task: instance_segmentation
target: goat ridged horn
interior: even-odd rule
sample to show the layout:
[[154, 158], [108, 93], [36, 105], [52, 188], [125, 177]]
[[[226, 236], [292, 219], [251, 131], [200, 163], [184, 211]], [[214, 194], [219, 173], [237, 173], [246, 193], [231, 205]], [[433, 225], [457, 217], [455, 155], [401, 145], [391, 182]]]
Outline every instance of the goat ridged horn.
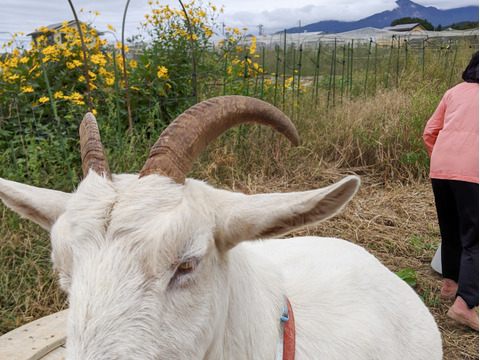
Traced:
[[140, 178], [152, 174], [162, 175], [173, 179], [176, 183], [183, 184], [188, 173], [201, 152], [213, 141], [223, 133], [234, 126], [246, 123], [256, 123], [270, 126], [288, 138], [297, 147], [299, 143], [298, 134], [291, 120], [277, 108], [261, 100], [244, 96], [221, 96], [204, 101], [193, 106], [179, 116], [165, 129], [151, 149], [147, 160], [140, 173]]
[[85, 178], [88, 174], [89, 169], [94, 170], [97, 174], [106, 176], [109, 180], [111, 177], [110, 170], [106, 158], [105, 152], [101, 141], [97, 123], [95, 116], [89, 112], [84, 117], [79, 127], [82, 168], [84, 176]]

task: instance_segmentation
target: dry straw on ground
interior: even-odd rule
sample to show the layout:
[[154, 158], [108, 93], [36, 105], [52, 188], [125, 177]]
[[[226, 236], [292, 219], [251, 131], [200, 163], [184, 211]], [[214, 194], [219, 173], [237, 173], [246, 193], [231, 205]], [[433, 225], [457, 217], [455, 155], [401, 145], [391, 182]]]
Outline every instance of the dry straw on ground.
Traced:
[[[394, 272], [404, 269], [412, 269], [418, 274], [417, 283], [414, 289], [423, 300], [433, 314], [442, 333], [444, 345], [444, 360], [473, 360], [479, 358], [479, 338], [478, 333], [449, 319], [446, 314], [452, 301], [440, 299], [441, 276], [432, 269], [430, 263], [441, 239], [439, 233], [433, 197], [429, 182], [425, 181], [406, 185], [399, 183], [379, 183], [376, 176], [371, 174], [362, 176], [362, 186], [354, 198], [340, 214], [329, 220], [316, 226], [301, 230], [292, 235], [300, 236], [309, 235], [339, 237], [360, 245], [376, 256], [381, 262]], [[236, 182], [232, 185], [238, 190], [250, 193], [279, 192], [305, 190], [327, 185], [351, 173], [332, 168], [328, 169], [324, 168], [320, 175], [318, 171], [299, 171], [296, 176], [273, 180], [258, 176], [253, 177], [244, 182]]]
[[[441, 284], [441, 277], [431, 269], [430, 263], [440, 239], [431, 189], [428, 182], [422, 182], [406, 185], [399, 183], [390, 183], [386, 185], [377, 181], [375, 176], [363, 174], [361, 188], [356, 196], [339, 215], [321, 224], [298, 231], [295, 235], [307, 235], [330, 236], [343, 238], [365, 247], [394, 272], [408, 267], [416, 271], [418, 275], [415, 291], [422, 297], [436, 319], [443, 336], [445, 360], [469, 360], [478, 359], [478, 333], [455, 323], [445, 315], [451, 302], [438, 298]], [[1, 294], [3, 300], [9, 297], [9, 304], [17, 304], [17, 308], [11, 308], [9, 314], [17, 314], [13, 319], [2, 319], [2, 328], [12, 328], [66, 307], [65, 298], [56, 285], [52, 271], [42, 268], [40, 263], [48, 263], [48, 235], [37, 227], [20, 220], [18, 228], [4, 232], [0, 252], [4, 251], [7, 247], [15, 247], [26, 253], [37, 251], [42, 247], [43, 255], [34, 262], [21, 263], [21, 259], [14, 259], [8, 264], [3, 264], [0, 270], [2, 277], [7, 276], [5, 272], [7, 267], [21, 266], [34, 280], [24, 279], [31, 282], [25, 289], [23, 283], [18, 285], [18, 290], [30, 292], [26, 297], [21, 293]], [[324, 163], [321, 169], [301, 170], [272, 179], [258, 172], [240, 181], [233, 172], [230, 184], [218, 183], [212, 176], [215, 166], [204, 172], [210, 183], [219, 187], [231, 188], [248, 193], [258, 193], [306, 190], [327, 185], [351, 173], [333, 168], [326, 168]], [[7, 210], [2, 205], [0, 217], [5, 218]], [[7, 314], [3, 308], [2, 316]]]

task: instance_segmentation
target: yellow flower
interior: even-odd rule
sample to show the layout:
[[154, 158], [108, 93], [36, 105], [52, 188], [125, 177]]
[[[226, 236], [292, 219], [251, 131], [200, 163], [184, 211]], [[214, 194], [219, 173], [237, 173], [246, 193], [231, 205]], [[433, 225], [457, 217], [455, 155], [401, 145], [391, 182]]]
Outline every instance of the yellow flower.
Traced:
[[19, 78], [19, 75], [18, 74], [14, 74], [14, 75], [8, 77], [9, 80], [15, 80]]
[[88, 72], [90, 80], [95, 80], [97, 77], [97, 75], [93, 72], [89, 70]]
[[62, 91], [59, 91], [55, 92], [53, 96], [55, 99], [62, 98], [63, 98], [64, 95]]
[[106, 77], [105, 81], [106, 85], [111, 86], [114, 84], [114, 79], [115, 81], [114, 77], [110, 76], [108, 77]]
[[104, 55], [102, 54], [95, 54], [91, 55], [91, 58], [90, 58], [93, 63], [101, 66], [105, 66], [107, 63], [107, 62]]
[[138, 64], [137, 61], [133, 60], [130, 60], [129, 65], [131, 65], [129, 66], [133, 68], [137, 68]]
[[94, 14], [98, 16], [101, 14], [97, 11], [94, 11]]
[[97, 115], [97, 113], [98, 113], [96, 109], [92, 109], [92, 113], [95, 115]]
[[166, 67], [162, 66], [158, 66], [157, 69], [157, 77], [160, 79], [168, 79], [168, 69]]
[[254, 37], [251, 38], [252, 43], [250, 47], [250, 51], [249, 52], [250, 54], [254, 54], [256, 49], [256, 38]]
[[108, 24], [107, 26], [109, 30], [116, 32], [116, 30], [112, 25]]
[[83, 66], [83, 63], [80, 61], [76, 59], [75, 59], [70, 62], [67, 62], [66, 65], [68, 69], [74, 69], [74, 68]]
[[34, 92], [34, 90], [32, 86], [30, 85], [26, 85], [21, 88], [21, 91], [24, 93], [30, 93]]
[[80, 93], [76, 92], [74, 92], [69, 98], [73, 100], [79, 100], [83, 99], [83, 97]]
[[[116, 47], [116, 48], [120, 50], [122, 49], [122, 45], [121, 42], [117, 42]], [[126, 54], [129, 50], [127, 45], [126, 44], [124, 47]]]
[[50, 101], [51, 100], [47, 97], [41, 97], [38, 101], [41, 103], [45, 103]]

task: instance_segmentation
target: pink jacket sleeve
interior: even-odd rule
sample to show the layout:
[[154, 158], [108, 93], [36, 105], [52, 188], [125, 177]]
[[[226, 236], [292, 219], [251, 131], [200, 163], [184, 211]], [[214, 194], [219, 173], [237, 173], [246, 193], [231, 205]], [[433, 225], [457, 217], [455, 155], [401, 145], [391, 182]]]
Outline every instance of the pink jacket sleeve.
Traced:
[[445, 104], [445, 100], [443, 97], [440, 103], [434, 113], [428, 121], [424, 130], [423, 136], [424, 142], [427, 148], [428, 155], [431, 156], [438, 134], [442, 129], [444, 125]]

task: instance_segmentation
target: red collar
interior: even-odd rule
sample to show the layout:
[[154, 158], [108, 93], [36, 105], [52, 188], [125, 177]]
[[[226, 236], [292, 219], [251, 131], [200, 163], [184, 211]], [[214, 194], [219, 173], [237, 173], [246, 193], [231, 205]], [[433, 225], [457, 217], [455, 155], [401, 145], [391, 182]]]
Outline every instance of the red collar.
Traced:
[[283, 356], [284, 360], [295, 360], [295, 329], [294, 316], [291, 304], [287, 297], [285, 297], [288, 309], [288, 319], [285, 323], [284, 330]]

